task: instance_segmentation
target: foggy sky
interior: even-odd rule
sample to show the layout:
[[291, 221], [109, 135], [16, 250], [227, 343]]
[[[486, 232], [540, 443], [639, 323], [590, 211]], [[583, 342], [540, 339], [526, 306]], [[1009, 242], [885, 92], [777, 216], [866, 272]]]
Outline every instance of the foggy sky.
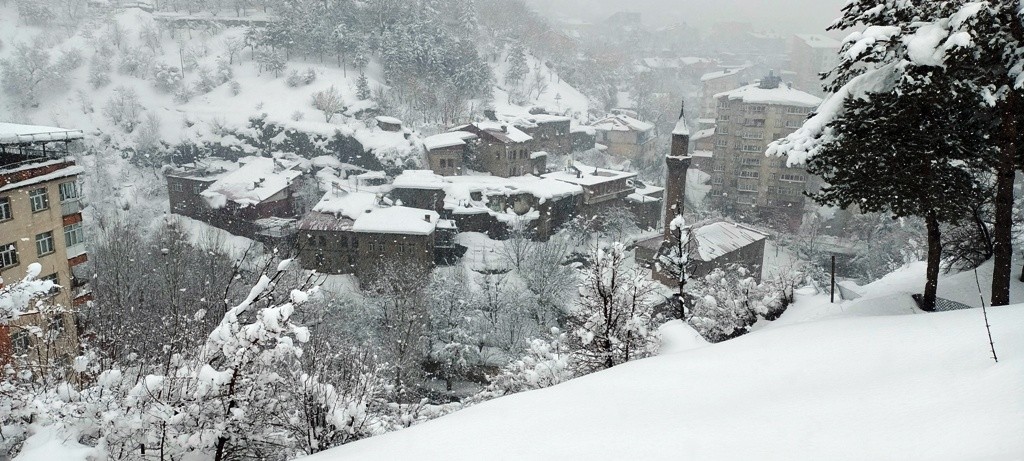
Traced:
[[542, 13], [555, 14], [598, 23], [617, 10], [641, 11], [645, 25], [660, 26], [683, 21], [692, 27], [706, 29], [710, 24], [720, 21], [732, 21], [749, 22], [758, 30], [785, 33], [824, 33], [824, 29], [840, 14], [840, 9], [847, 0], [526, 0]]

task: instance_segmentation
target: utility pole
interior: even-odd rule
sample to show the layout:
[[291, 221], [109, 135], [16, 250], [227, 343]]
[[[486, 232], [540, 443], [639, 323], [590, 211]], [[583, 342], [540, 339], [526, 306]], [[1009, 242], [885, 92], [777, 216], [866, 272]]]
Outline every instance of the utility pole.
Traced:
[[835, 274], [836, 256], [832, 254], [831, 259], [831, 283], [830, 298], [831, 296], [830, 302], [833, 303], [835, 302], [835, 289], [836, 285]]

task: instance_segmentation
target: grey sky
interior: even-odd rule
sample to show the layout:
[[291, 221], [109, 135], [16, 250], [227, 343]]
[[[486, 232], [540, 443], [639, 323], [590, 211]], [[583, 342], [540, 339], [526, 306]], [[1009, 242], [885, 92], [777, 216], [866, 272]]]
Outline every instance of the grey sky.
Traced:
[[644, 23], [655, 26], [681, 21], [698, 28], [705, 28], [714, 22], [725, 21], [749, 22], [758, 29], [780, 32], [822, 32], [839, 14], [842, 6], [847, 0], [526, 0], [543, 12], [559, 14], [589, 21], [599, 21], [616, 11], [625, 10], [639, 11], [643, 13]]

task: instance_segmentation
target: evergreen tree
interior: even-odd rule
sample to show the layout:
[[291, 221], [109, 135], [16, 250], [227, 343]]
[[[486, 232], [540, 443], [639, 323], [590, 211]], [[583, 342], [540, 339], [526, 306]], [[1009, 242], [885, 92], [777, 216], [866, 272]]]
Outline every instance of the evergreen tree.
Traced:
[[527, 63], [525, 48], [521, 42], [516, 42], [512, 47], [507, 59], [509, 64], [505, 76], [505, 81], [506, 85], [518, 85], [530, 70]]
[[[953, 189], [977, 191], [956, 167], [967, 170], [980, 165], [995, 174], [995, 228], [993, 233], [995, 261], [991, 303], [998, 305], [1009, 303], [1013, 184], [1014, 170], [1020, 166], [1021, 114], [1024, 101], [1024, 27], [1019, 2], [1006, 0], [973, 2], [962, 1], [913, 3], [900, 0], [854, 0], [845, 5], [843, 15], [831, 28], [836, 29], [862, 28], [849, 36], [840, 53], [840, 63], [828, 75], [828, 98], [800, 130], [769, 147], [768, 154], [788, 154], [790, 163], [803, 163], [843, 143], [843, 135], [868, 140], [877, 150], [893, 155], [883, 144], [902, 145], [904, 133], [889, 131], [886, 138], [869, 132], [873, 129], [887, 130], [886, 124], [901, 124], [908, 121], [890, 115], [901, 112], [924, 125], [913, 127], [909, 148], [916, 155], [924, 153], [931, 158], [898, 160], [937, 181], [954, 180]], [[935, 221], [961, 211], [940, 201], [944, 199], [963, 202], [965, 198], [937, 190], [905, 190], [912, 197], [929, 202], [916, 205], [897, 197], [895, 213], [933, 215], [929, 235], [939, 236]], [[876, 178], [867, 170], [858, 174], [899, 189], [898, 183], [911, 181], [909, 177], [894, 177], [891, 170]], [[821, 197], [842, 202], [843, 194], [857, 194], [853, 188], [833, 188], [834, 195]], [[829, 171], [824, 159], [811, 168]], [[967, 112], [971, 118], [946, 112]], [[929, 106], [915, 109], [910, 106], [915, 103]], [[873, 187], [874, 194], [886, 190]], [[970, 150], [977, 159], [968, 159]], [[966, 119], [971, 124], [957, 126]]]
[[371, 95], [371, 90], [367, 78], [364, 73], [360, 73], [357, 82], [357, 97], [361, 100], [365, 100], [370, 99]]

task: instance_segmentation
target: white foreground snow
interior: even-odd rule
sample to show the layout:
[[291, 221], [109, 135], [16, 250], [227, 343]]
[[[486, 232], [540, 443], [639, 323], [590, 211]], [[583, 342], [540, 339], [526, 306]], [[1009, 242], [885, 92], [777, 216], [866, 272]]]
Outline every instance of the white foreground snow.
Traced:
[[1024, 459], [1024, 304], [989, 310], [1000, 363], [992, 363], [980, 309], [930, 314], [903, 314], [905, 305], [888, 312], [882, 304], [873, 309], [882, 315], [857, 314], [778, 326], [722, 343], [634, 362], [546, 389], [500, 398], [412, 428], [358, 442], [309, 457], [309, 461], [428, 459], [462, 460], [497, 459], [585, 459], [589, 460], [658, 459], [782, 459], [789, 460]]

